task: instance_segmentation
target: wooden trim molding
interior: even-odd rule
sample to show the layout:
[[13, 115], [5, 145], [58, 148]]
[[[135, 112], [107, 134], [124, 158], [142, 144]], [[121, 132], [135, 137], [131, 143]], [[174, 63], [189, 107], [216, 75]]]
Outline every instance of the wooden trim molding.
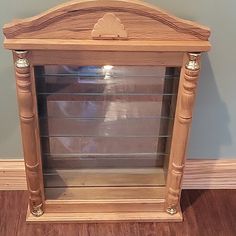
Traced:
[[231, 160], [187, 160], [186, 163], [184, 175], [183, 180], [183, 188], [186, 189], [236, 189], [236, 158]]
[[[183, 189], [236, 189], [236, 158], [231, 160], [187, 160], [185, 166], [183, 185]], [[27, 190], [25, 172], [24, 161], [20, 159], [19, 160], [15, 159], [9, 160], [0, 159], [0, 190]]]
[[125, 52], [129, 51], [153, 52], [181, 52], [192, 51], [196, 52], [209, 51], [211, 47], [210, 42], [206, 41], [148, 41], [148, 43], [139, 40], [135, 41], [118, 40], [90, 40], [56, 39], [4, 39], [4, 47], [8, 49], [15, 50], [27, 50], [30, 48], [34, 50], [66, 50], [73, 51], [77, 50], [86, 51], [125, 51]]
[[7, 160], [1, 159], [0, 162], [0, 190], [26, 190], [27, 188], [25, 171], [24, 160], [18, 159], [20, 160], [15, 159]]

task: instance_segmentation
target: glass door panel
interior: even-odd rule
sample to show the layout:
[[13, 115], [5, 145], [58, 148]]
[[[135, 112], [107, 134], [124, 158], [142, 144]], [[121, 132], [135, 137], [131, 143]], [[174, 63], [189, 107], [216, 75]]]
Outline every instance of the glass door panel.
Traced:
[[61, 187], [99, 187], [106, 186], [110, 187], [121, 186], [165, 186], [165, 172], [168, 162], [170, 145], [179, 77], [179, 69], [154, 66], [114, 66], [106, 65], [102, 67], [94, 66], [67, 66], [49, 65], [47, 66], [35, 66], [36, 89], [38, 105], [41, 146], [43, 161], [44, 182], [46, 188]]

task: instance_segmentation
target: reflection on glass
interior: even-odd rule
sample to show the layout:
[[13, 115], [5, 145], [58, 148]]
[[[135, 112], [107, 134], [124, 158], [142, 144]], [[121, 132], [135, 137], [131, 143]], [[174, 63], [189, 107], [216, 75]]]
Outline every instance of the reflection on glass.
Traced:
[[[75, 175], [84, 169], [103, 169], [104, 173], [113, 169], [129, 169], [133, 173], [144, 168], [148, 171], [161, 170], [164, 174], [164, 167], [168, 162], [169, 151], [175, 107], [176, 97], [178, 87], [179, 73], [177, 68], [169, 68], [153, 66], [119, 66], [105, 65], [101, 67], [93, 66], [65, 66], [51, 65], [49, 66], [39, 66], [35, 67], [36, 80], [42, 155], [45, 173], [55, 170], [63, 169], [76, 170]], [[161, 184], [158, 179], [156, 185]]]

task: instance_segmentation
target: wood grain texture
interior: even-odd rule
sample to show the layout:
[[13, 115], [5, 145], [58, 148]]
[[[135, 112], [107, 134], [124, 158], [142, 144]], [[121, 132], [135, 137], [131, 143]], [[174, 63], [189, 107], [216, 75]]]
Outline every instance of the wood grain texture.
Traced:
[[126, 31], [124, 26], [121, 22], [120, 19], [115, 16], [115, 14], [111, 13], [106, 13], [103, 17], [99, 19], [97, 23], [95, 24], [93, 29], [91, 35], [93, 39], [127, 39], [127, 31]]
[[29, 48], [33, 50], [65, 50], [72, 51], [76, 50], [99, 51], [131, 51], [164, 52], [185, 52], [192, 51], [196, 52], [209, 51], [211, 47], [210, 42], [206, 41], [143, 41], [138, 40], [136, 41], [129, 41], [99, 40], [89, 40], [57, 39], [4, 39], [4, 47], [8, 49], [15, 50], [28, 50]]
[[29, 193], [29, 202], [30, 208], [32, 213], [36, 215], [42, 213], [43, 209], [43, 184], [42, 177], [41, 156], [39, 152], [39, 143], [38, 141], [39, 137], [37, 126], [36, 105], [34, 94], [34, 83], [32, 83], [30, 66], [29, 62], [27, 58], [27, 52], [15, 52], [14, 56], [15, 60], [15, 66], [16, 84], [18, 100], [20, 121], [21, 126], [21, 130], [24, 155], [27, 184]]
[[41, 224], [32, 224], [26, 222], [26, 215], [28, 195], [26, 191], [1, 191], [0, 194], [0, 235], [13, 236], [32, 236], [45, 235], [52, 236], [56, 235], [61, 236], [67, 235], [74, 236], [152, 236], [212, 236], [236, 236], [236, 229], [235, 225], [236, 217], [235, 213], [236, 207], [236, 201], [235, 203], [236, 194], [236, 190], [184, 190], [182, 194], [181, 204], [184, 212], [183, 214], [184, 220], [182, 223], [156, 223], [152, 222], [148, 223], [127, 223], [118, 223], [100, 224], [96, 223], [84, 224], [55, 224], [51, 223]]
[[144, 199], [142, 202], [140, 201], [136, 203], [130, 201], [122, 202], [112, 202], [112, 204], [104, 201], [102, 202], [96, 201], [98, 202], [91, 202], [87, 201], [87, 202], [78, 201], [52, 200], [46, 200], [45, 203], [45, 212], [48, 213], [89, 213], [87, 212], [94, 213], [103, 213], [126, 212], [132, 212], [138, 214], [141, 212], [158, 212], [163, 211], [164, 205], [164, 201], [158, 200], [154, 200], [149, 202], [145, 202]]
[[170, 153], [170, 158], [168, 171], [167, 184], [167, 188], [168, 190], [166, 199], [167, 203], [167, 209], [176, 209], [178, 204], [181, 193], [181, 185], [183, 176], [183, 172], [185, 160], [185, 155], [187, 144], [189, 131], [192, 119], [193, 106], [195, 100], [196, 92], [198, 77], [200, 69], [200, 54], [194, 54], [188, 53], [184, 59], [180, 77], [178, 97], [177, 101], [176, 112], [173, 131], [171, 148]]
[[[189, 53], [189, 59], [183, 58], [184, 52], [201, 51], [208, 50], [210, 46], [208, 39], [210, 35], [210, 30], [195, 23], [179, 19], [149, 4], [135, 0], [76, 0], [59, 6], [37, 16], [5, 25], [3, 30], [6, 37], [5, 46], [9, 48], [27, 47], [29, 54], [24, 51], [15, 51], [15, 65], [24, 154], [27, 180], [30, 198], [29, 208], [31, 213], [29, 215], [39, 216], [43, 214], [44, 190], [46, 194], [46, 199], [72, 201], [88, 201], [92, 204], [106, 200], [107, 204], [121, 202], [142, 205], [142, 214], [136, 215], [128, 210], [122, 214], [111, 212], [107, 215], [103, 211], [93, 214], [93, 207], [82, 215], [76, 214], [60, 215], [56, 217], [49, 212], [40, 219], [66, 221], [83, 220], [87, 221], [98, 220], [140, 220], [147, 221], [156, 219], [161, 221], [166, 219], [178, 221], [182, 219], [179, 203], [185, 158], [186, 147], [199, 71], [198, 64], [198, 55]], [[78, 65], [82, 66], [101, 65], [136, 65], [182, 67], [181, 79], [177, 105], [177, 114], [175, 120], [170, 156], [167, 186], [159, 187], [146, 186], [145, 178], [134, 177], [124, 173], [120, 176], [106, 176], [90, 176], [86, 174], [79, 176], [81, 182], [77, 181], [73, 171], [70, 175], [64, 173], [56, 177], [56, 181], [47, 187], [43, 187], [42, 164], [39, 133], [36, 94], [35, 90], [34, 65], [54, 65]], [[91, 140], [100, 148], [95, 151], [103, 154], [107, 152], [118, 153], [120, 146], [124, 147], [122, 152], [133, 153], [136, 145], [138, 153], [156, 152], [155, 138], [136, 139], [131, 137], [128, 142], [119, 137], [115, 140], [109, 137]], [[50, 137], [50, 154], [63, 154], [67, 151], [59, 138]], [[114, 179], [122, 183], [128, 178], [132, 186], [100, 187], [93, 187], [91, 179], [96, 178], [96, 184], [103, 183], [105, 177], [109, 178], [108, 185], [114, 184]], [[83, 143], [80, 137], [68, 137], [64, 140], [76, 151], [83, 149]], [[155, 211], [147, 213], [143, 204], [152, 201], [162, 201], [163, 205], [159, 212]], [[64, 99], [64, 95], [58, 94], [49, 97], [54, 101]], [[46, 150], [44, 145], [49, 143], [44, 137], [41, 142], [42, 150]], [[72, 95], [68, 95], [65, 100], [79, 101]], [[127, 39], [122, 42], [114, 43], [111, 39]], [[163, 207], [166, 201], [166, 208], [171, 208], [169, 216]], [[110, 149], [105, 149], [101, 146], [104, 142]], [[137, 187], [132, 185], [136, 183], [145, 185]], [[146, 175], [148, 181], [155, 177]], [[157, 95], [153, 101], [161, 101]], [[125, 99], [130, 102], [137, 97]], [[106, 98], [113, 101], [114, 97], [110, 96]], [[74, 188], [77, 182], [81, 188]], [[163, 185], [163, 172], [160, 179]], [[51, 187], [57, 182], [57, 188]], [[86, 143], [92, 141], [87, 138]], [[89, 98], [82, 97], [83, 101]], [[166, 187], [168, 192], [165, 197]], [[97, 50], [101, 50], [98, 54]]]
[[55, 201], [59, 200], [70, 201], [84, 202], [97, 203], [118, 203], [116, 202], [123, 203], [152, 203], [163, 201], [165, 191], [165, 187], [112, 187], [92, 187], [74, 188], [70, 187], [54, 188], [45, 188], [46, 199]]
[[52, 65], [65, 65], [96, 66], [112, 65], [115, 66], [177, 66], [181, 66], [183, 59], [183, 53], [173, 52], [137, 52], [124, 52], [118, 51], [114, 52], [110, 51], [105, 51], [99, 52], [93, 51], [67, 51], [63, 50], [59, 51], [41, 50], [36, 50], [31, 52], [30, 59], [32, 65], [45, 65], [43, 64]]
[[[236, 160], [202, 160], [187, 160], [185, 164], [185, 168], [183, 182], [183, 188], [186, 189], [236, 189], [236, 175], [235, 171], [236, 167]], [[8, 160], [0, 159], [0, 190], [26, 190], [27, 188], [26, 183], [24, 161], [22, 160]]]
[[9, 160], [2, 160], [4, 159], [0, 160], [0, 190], [25, 190], [27, 189], [26, 182], [25, 169], [24, 162], [22, 159], [16, 160], [17, 159]]
[[[173, 217], [163, 211], [164, 205], [165, 187], [120, 187], [93, 187], [88, 187], [77, 188], [69, 187], [45, 188], [45, 193], [46, 197], [44, 217], [39, 219], [41, 221], [84, 222], [122, 221], [161, 221], [170, 219], [170, 221], [182, 221], [181, 212]], [[38, 221], [30, 214], [28, 214], [27, 221]]]
[[147, 168], [143, 169], [139, 168], [125, 169], [119, 169], [85, 169], [77, 170], [79, 169], [71, 170], [55, 170], [57, 171], [49, 170], [44, 172], [44, 179], [46, 188], [63, 187], [65, 186], [70, 187], [101, 187], [108, 186], [106, 187], [123, 186], [164, 186], [165, 184], [164, 172], [162, 168]]
[[192, 161], [187, 160], [185, 166], [183, 181], [183, 187], [186, 189], [236, 189], [236, 160], [234, 159], [232, 160], [220, 160], [216, 161], [212, 160], [190, 160]]
[[156, 212], [152, 211], [154, 212], [133, 212], [99, 213], [63, 213], [45, 213], [42, 217], [35, 219], [29, 212], [27, 217], [27, 221], [33, 223], [48, 222], [63, 223], [67, 222], [72, 223], [70, 222], [88, 223], [115, 222], [181, 222], [182, 220], [182, 214], [180, 213], [173, 215], [175, 216], [171, 216], [167, 213], [163, 212]]
[[[37, 16], [23, 20], [18, 20], [5, 25], [3, 30], [6, 38], [40, 38], [61, 39], [65, 38], [70, 39], [87, 39], [91, 38], [91, 32], [96, 22], [106, 13], [115, 13], [118, 18], [122, 21], [127, 30], [130, 39], [141, 38], [148, 40], [149, 39], [162, 40], [205, 40], [207, 41], [210, 35], [209, 29], [192, 22], [180, 19], [169, 14], [152, 5], [136, 0], [109, 0], [83, 1], [73, 1], [63, 4]], [[142, 27], [140, 27], [140, 22], [142, 22]]]

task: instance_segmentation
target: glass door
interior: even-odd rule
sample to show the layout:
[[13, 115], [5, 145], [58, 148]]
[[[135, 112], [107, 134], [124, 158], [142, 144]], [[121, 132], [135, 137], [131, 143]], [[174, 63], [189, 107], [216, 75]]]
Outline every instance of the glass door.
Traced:
[[[109, 187], [165, 186], [170, 144], [172, 132], [179, 78], [179, 68], [169, 68], [158, 66], [114, 66], [110, 65], [98, 66], [88, 66], [49, 65], [35, 67], [36, 91], [37, 95], [42, 156], [43, 164], [44, 184], [46, 189], [55, 188]], [[46, 198], [50, 200], [50, 195], [46, 193]]]

